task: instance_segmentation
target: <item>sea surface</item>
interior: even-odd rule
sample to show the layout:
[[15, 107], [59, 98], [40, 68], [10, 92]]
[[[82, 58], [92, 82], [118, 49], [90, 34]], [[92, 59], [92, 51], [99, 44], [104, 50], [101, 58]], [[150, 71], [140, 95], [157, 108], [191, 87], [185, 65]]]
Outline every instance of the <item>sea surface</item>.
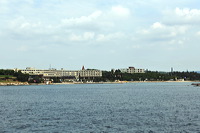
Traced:
[[172, 83], [164, 82], [162, 83], [136, 83], [114, 84], [82, 84], [60, 85], [49, 85], [27, 86], [0, 86], [0, 133], [29, 133], [33, 132], [40, 133], [61, 133], [65, 132], [70, 133], [200, 133], [200, 87], [193, 87], [190, 82]]

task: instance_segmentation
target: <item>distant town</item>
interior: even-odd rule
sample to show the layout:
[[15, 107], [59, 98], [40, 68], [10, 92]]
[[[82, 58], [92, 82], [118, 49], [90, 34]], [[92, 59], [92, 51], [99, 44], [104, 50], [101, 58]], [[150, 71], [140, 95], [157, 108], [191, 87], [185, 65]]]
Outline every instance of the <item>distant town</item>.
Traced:
[[11, 69], [0, 69], [0, 83], [2, 84], [14, 82], [25, 82], [28, 84], [42, 84], [63, 83], [92, 83], [113, 82], [123, 82], [144, 81], [199, 81], [200, 79], [200, 74], [196, 72], [174, 72], [172, 67], [171, 72], [167, 72], [149, 71], [144, 69], [132, 67], [123, 68], [119, 69], [112, 69], [109, 71], [105, 71], [94, 69], [86, 69], [83, 65], [80, 70], [66, 70], [62, 68], [59, 70], [53, 68], [45, 69], [37, 69], [32, 67], [28, 67], [25, 69], [17, 69], [19, 68]]
[[[100, 78], [103, 77], [103, 73], [101, 70], [93, 69], [85, 69], [85, 68], [83, 65], [81, 70], [65, 70], [62, 68], [59, 70], [52, 68], [44, 70], [38, 69], [32, 67], [28, 67], [25, 69], [16, 69], [18, 68], [13, 69], [15, 73], [16, 72], [20, 72], [24, 74], [28, 74], [29, 76], [28, 82], [42, 82], [40, 81], [42, 78], [43, 82], [81, 82], [87, 81], [91, 82], [95, 81]], [[123, 73], [128, 73], [132, 74], [137, 73], [145, 73], [145, 70], [143, 69], [137, 69], [134, 67], [130, 67], [128, 68], [118, 69]], [[110, 70], [114, 72], [115, 72], [115, 69]]]

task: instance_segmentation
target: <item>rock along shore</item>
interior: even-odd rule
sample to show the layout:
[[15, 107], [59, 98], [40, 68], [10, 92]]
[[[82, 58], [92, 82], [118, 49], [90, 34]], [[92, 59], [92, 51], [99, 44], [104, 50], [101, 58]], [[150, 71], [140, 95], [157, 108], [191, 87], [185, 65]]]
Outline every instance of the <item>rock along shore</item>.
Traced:
[[25, 85], [29, 85], [29, 83], [27, 82], [0, 82], [0, 86], [18, 86]]
[[[20, 82], [0, 82], [0, 86], [16, 86], [31, 85], [62, 85], [67, 84], [65, 85], [70, 84], [116, 84], [131, 83], [147, 83], [162, 82], [198, 82], [200, 81], [119, 81], [117, 82], [71, 82], [55, 83], [46, 84], [44, 83], [36, 83]], [[200, 83], [199, 84], [197, 83], [198, 84], [193, 83], [192, 85], [200, 86]]]

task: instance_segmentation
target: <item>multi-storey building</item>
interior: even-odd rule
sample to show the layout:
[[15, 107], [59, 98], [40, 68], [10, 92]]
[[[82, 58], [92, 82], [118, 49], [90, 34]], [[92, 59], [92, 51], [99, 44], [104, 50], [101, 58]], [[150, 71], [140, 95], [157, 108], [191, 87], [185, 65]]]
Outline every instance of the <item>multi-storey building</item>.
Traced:
[[143, 69], [138, 69], [134, 67], [131, 67], [122, 69], [119, 70], [123, 73], [132, 73], [130, 74], [137, 73], [145, 73], [145, 70]]
[[90, 78], [101, 77], [102, 75], [102, 71], [94, 69], [84, 69], [84, 68], [83, 66], [82, 70], [68, 70], [60, 69], [62, 70], [53, 69], [45, 70], [37, 69], [29, 67], [25, 68], [27, 69], [14, 69], [14, 71], [20, 71], [25, 74], [29, 74], [31, 76], [40, 76], [44, 78], [57, 77], [63, 78], [78, 79], [83, 78], [87, 79], [85, 78]]

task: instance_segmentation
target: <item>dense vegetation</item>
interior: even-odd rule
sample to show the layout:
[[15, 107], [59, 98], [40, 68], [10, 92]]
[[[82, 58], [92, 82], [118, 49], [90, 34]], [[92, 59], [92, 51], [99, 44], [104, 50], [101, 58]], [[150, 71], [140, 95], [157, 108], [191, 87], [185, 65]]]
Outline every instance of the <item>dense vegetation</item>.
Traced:
[[120, 70], [116, 70], [115, 72], [113, 71], [103, 71], [103, 76], [100, 78], [96, 78], [95, 81], [102, 81], [106, 82], [107, 81], [114, 81], [118, 80], [123, 81], [161, 81], [176, 80], [180, 79], [189, 80], [200, 80], [200, 74], [195, 72], [168, 72], [168, 73], [153, 71], [148, 71], [145, 73], [137, 73], [133, 74], [127, 73], [121, 73]]
[[6, 70], [0, 69], [0, 80], [3, 81], [14, 81], [27, 82], [29, 77], [29, 75], [28, 74], [24, 74], [19, 71], [20, 72], [16, 72], [13, 70]]
[[200, 73], [194, 72], [173, 72], [172, 75], [174, 75], [176, 77], [188, 80], [193, 80], [191, 81], [196, 80], [200, 80]]
[[[37, 76], [31, 76], [31, 79], [30, 77], [28, 82], [31, 83], [44, 83], [45, 82], [43, 77], [41, 76], [35, 75]], [[50, 79], [49, 80], [53, 83], [61, 83], [61, 80], [63, 80], [59, 77], [50, 77]]]

